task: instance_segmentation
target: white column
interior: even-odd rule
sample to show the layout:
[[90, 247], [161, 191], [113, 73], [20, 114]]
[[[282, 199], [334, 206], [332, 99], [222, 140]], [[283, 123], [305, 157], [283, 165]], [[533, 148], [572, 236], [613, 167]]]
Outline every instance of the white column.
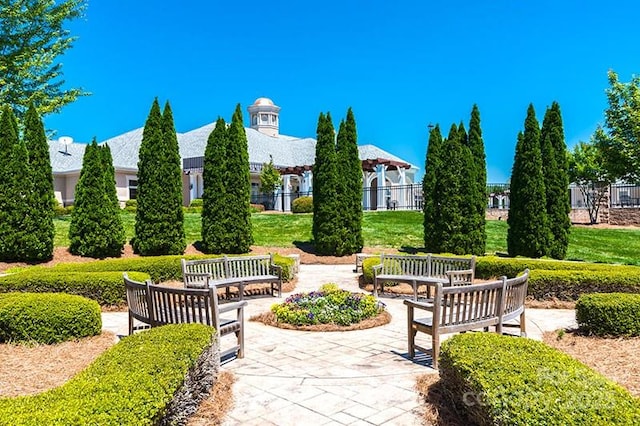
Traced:
[[408, 188], [406, 186], [406, 169], [402, 168], [398, 168], [399, 178], [399, 183], [402, 187], [399, 194], [398, 207], [402, 206], [402, 208], [406, 208], [404, 207], [407, 206], [406, 200], [406, 196]]
[[386, 181], [386, 171], [387, 167], [383, 165], [377, 165], [376, 170], [378, 187], [377, 208], [380, 209], [386, 209], [387, 190]]
[[291, 176], [292, 175], [284, 175], [283, 178], [283, 183], [282, 187], [284, 192], [284, 205], [282, 209], [282, 211], [291, 211], [291, 193], [292, 187], [290, 182]]
[[191, 173], [190, 175], [189, 173], [189, 190], [190, 188], [189, 195], [190, 193], [189, 203], [193, 200], [197, 198], [197, 182], [196, 175], [195, 173]]
[[367, 172], [363, 171], [362, 181], [363, 183], [363, 191], [362, 200], [363, 210], [367, 211], [369, 208], [370, 193], [369, 192], [364, 190], [370, 186], [369, 177], [369, 172]]

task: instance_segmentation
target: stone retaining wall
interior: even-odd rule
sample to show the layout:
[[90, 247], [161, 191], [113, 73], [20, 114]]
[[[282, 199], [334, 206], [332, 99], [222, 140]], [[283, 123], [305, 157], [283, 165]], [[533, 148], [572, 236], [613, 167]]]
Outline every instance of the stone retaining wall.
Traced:
[[628, 226], [640, 226], [640, 208], [623, 207], [625, 208], [617, 208], [609, 210], [609, 224], [613, 225]]

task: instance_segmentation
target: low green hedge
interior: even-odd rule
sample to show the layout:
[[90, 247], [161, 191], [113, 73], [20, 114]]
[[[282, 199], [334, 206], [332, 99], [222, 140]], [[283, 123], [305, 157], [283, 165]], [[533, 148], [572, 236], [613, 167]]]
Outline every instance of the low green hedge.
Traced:
[[607, 294], [602, 293], [598, 294], [586, 294], [581, 296], [576, 305], [576, 318], [580, 329], [590, 334], [601, 336], [622, 336], [627, 337], [640, 336], [640, 294], [609, 293]]
[[[477, 257], [475, 278], [482, 279], [489, 279], [501, 276], [514, 277], [521, 273], [525, 268], [530, 268], [531, 272], [529, 282], [528, 294], [538, 300], [558, 299], [568, 301], [575, 301], [584, 293], [608, 293], [612, 292], [635, 293], [640, 293], [640, 267], [628, 265], [598, 264], [582, 262], [519, 258], [502, 258], [493, 256]], [[373, 282], [372, 267], [380, 262], [378, 258], [370, 258], [363, 261], [363, 278], [365, 283]]]
[[293, 200], [292, 205], [292, 213], [313, 213], [313, 198], [309, 196], [303, 196]]
[[9, 293], [0, 295], [0, 342], [35, 342], [45, 344], [52, 344], [83, 337], [91, 336], [100, 334], [102, 325], [100, 307], [97, 302], [80, 296], [50, 293]]
[[[95, 300], [101, 305], [116, 305], [127, 301], [122, 272], [118, 271], [108, 272], [94, 272], [90, 270], [82, 270], [74, 272], [69, 272], [64, 268], [52, 268], [37, 267], [0, 277], [0, 293], [17, 292], [46, 293], [64, 293], [82, 296]], [[129, 272], [130, 279], [143, 281], [149, 278], [149, 274], [138, 272]], [[77, 266], [91, 264], [89, 263], [76, 263]]]
[[[143, 272], [150, 275], [152, 280], [159, 282], [173, 280], [182, 280], [181, 258], [189, 260], [221, 257], [222, 255], [173, 255], [169, 256], [155, 256], [128, 258], [99, 260], [91, 262], [81, 263], [61, 263], [51, 269], [60, 271], [87, 272], [128, 271], [134, 271]], [[290, 281], [293, 277], [293, 273], [295, 261], [288, 257], [275, 254], [274, 259], [275, 264], [282, 266], [283, 270], [283, 281]]]
[[442, 344], [440, 367], [441, 383], [444, 388], [443, 394], [449, 396], [451, 402], [475, 424], [488, 425], [640, 425], [640, 399], [634, 397], [625, 389], [609, 380], [573, 358], [538, 341], [499, 335], [492, 333], [465, 333], [453, 337]]
[[211, 328], [197, 323], [164, 326], [123, 338], [120, 342], [96, 359], [88, 368], [60, 387], [34, 396], [0, 399], [0, 425], [24, 426], [29, 425], [155, 425], [160, 423], [175, 393], [180, 387], [200, 356], [211, 344], [215, 331]]

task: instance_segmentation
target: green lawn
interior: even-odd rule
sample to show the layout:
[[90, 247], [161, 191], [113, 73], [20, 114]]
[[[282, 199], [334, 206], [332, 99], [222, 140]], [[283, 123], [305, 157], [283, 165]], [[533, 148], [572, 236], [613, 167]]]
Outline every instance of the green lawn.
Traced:
[[[640, 265], [640, 229], [603, 229], [573, 226], [567, 259], [611, 263], [622, 263]], [[423, 246], [422, 213], [410, 211], [365, 212], [363, 220], [363, 233], [366, 247], [373, 247], [418, 250]], [[257, 213], [252, 215], [255, 244], [261, 246], [287, 247], [300, 246], [308, 246], [311, 242], [312, 214], [263, 214]], [[506, 252], [507, 221], [487, 221], [487, 253]], [[200, 215], [196, 213], [185, 213], [185, 229], [188, 243], [192, 243], [200, 239]], [[56, 233], [55, 246], [68, 246], [69, 216], [55, 219]], [[123, 211], [122, 216], [126, 229], [127, 241], [133, 236], [135, 214]]]

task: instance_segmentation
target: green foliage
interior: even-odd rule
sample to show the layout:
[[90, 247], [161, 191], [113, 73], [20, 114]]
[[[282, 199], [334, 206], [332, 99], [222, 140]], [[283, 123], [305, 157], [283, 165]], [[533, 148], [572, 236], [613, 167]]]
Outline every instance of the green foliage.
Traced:
[[219, 117], [214, 128], [209, 136], [205, 152], [203, 176], [203, 183], [204, 187], [203, 198], [202, 225], [202, 249], [208, 253], [223, 253], [227, 245], [226, 222], [228, 215], [226, 204], [226, 190], [228, 179], [226, 175], [227, 171], [226, 164], [226, 154], [228, 143], [228, 139], [226, 125], [223, 119]]
[[531, 103], [528, 108], [524, 134], [519, 133], [511, 179], [510, 192], [510, 207], [508, 221], [509, 228], [507, 239], [507, 246], [509, 255], [514, 256], [540, 257], [545, 255], [550, 235], [546, 210], [546, 192], [545, 188], [540, 145], [540, 130], [533, 105]]
[[100, 307], [97, 302], [78, 296], [63, 294], [42, 293], [38, 294], [30, 293], [9, 293], [0, 295], [0, 342], [35, 342], [45, 344], [53, 344], [78, 338], [96, 335], [100, 334], [102, 325]]
[[56, 59], [71, 47], [75, 39], [65, 27], [71, 21], [82, 16], [85, 5], [83, 0], [45, 1], [30, 0], [22, 1], [4, 1], [0, 9], [0, 53], [0, 67], [2, 71], [0, 79], [0, 104], [13, 105], [17, 110], [17, 114], [21, 117], [32, 102], [40, 115], [58, 112], [64, 106], [87, 94], [80, 89], [63, 89], [62, 64]]
[[260, 189], [262, 193], [266, 194], [271, 198], [267, 201], [271, 204], [271, 208], [273, 208], [275, 191], [282, 185], [282, 178], [279, 171], [274, 165], [272, 156], [270, 154], [270, 159], [269, 163], [263, 163], [263, 167], [260, 173]]
[[210, 327], [199, 324], [182, 324], [159, 327], [126, 337], [99, 357], [85, 370], [60, 387], [40, 394], [26, 397], [0, 399], [0, 423], [17, 426], [30, 425], [102, 425], [107, 426], [160, 424], [169, 404], [189, 373], [195, 366], [200, 355], [211, 346], [215, 331]]
[[222, 223], [226, 225], [224, 252], [235, 254], [248, 253], [253, 240], [250, 207], [250, 177], [248, 151], [248, 143], [243, 122], [242, 112], [239, 103], [233, 115], [231, 123], [227, 131], [227, 143], [225, 167], [225, 175], [227, 179], [225, 183], [226, 220]]
[[24, 118], [24, 140], [29, 157], [28, 161], [31, 168], [33, 186], [32, 203], [30, 213], [33, 222], [36, 244], [31, 248], [28, 258], [32, 260], [45, 260], [51, 258], [53, 254], [54, 227], [53, 222], [55, 200], [54, 193], [52, 171], [47, 140], [42, 122], [33, 103], [31, 102]]
[[105, 147], [99, 147], [95, 139], [85, 149], [82, 168], [76, 190], [74, 205], [71, 216], [71, 223], [69, 228], [70, 252], [77, 255], [98, 258], [113, 256], [120, 256], [125, 242], [124, 230], [120, 216], [120, 211], [115, 192], [115, 182], [110, 150]]
[[292, 213], [313, 213], [313, 201], [312, 197], [308, 196], [302, 196], [293, 200], [292, 205]]
[[348, 108], [346, 120], [341, 122], [337, 136], [336, 153], [336, 178], [338, 169], [341, 177], [337, 180], [337, 200], [338, 206], [337, 213], [339, 217], [336, 224], [340, 227], [336, 230], [338, 239], [335, 254], [341, 256], [361, 252], [364, 243], [362, 232], [362, 163], [359, 157], [357, 142], [357, 134], [355, 118], [352, 109]]
[[313, 223], [312, 232], [316, 254], [325, 255], [335, 255], [340, 244], [338, 230], [341, 226], [338, 222], [339, 217], [338, 190], [337, 162], [336, 158], [335, 135], [330, 113], [320, 113], [317, 128], [317, 139], [315, 155], [313, 179]]
[[136, 212], [137, 208], [137, 200], [135, 199], [130, 199], [126, 201], [125, 204], [124, 210], [128, 211], [129, 212]]
[[440, 156], [440, 152], [442, 149], [443, 141], [438, 123], [434, 128], [430, 130], [425, 163], [425, 174], [423, 180], [423, 212], [424, 244], [425, 250], [432, 252], [436, 252], [438, 248], [438, 243], [436, 235], [437, 223], [437, 202], [440, 198], [440, 187], [438, 181], [438, 177], [443, 166]]
[[571, 223], [569, 216], [571, 209], [568, 188], [569, 184], [568, 161], [560, 108], [558, 102], [553, 102], [552, 106], [546, 111], [542, 126], [540, 138], [544, 180], [546, 193], [546, 208], [549, 226], [550, 234], [546, 251], [551, 258], [562, 259], [566, 257], [569, 241], [569, 234]]
[[203, 205], [203, 201], [202, 198], [195, 198], [197, 199], [193, 199], [190, 204], [190, 207], [200, 207], [200, 209]]
[[486, 158], [480, 123], [480, 114], [478, 106], [474, 104], [471, 114], [469, 126], [468, 143], [473, 159], [476, 179], [475, 181], [476, 185], [472, 195], [475, 208], [472, 218], [470, 218], [471, 226], [471, 233], [469, 236], [469, 253], [477, 255], [484, 255], [486, 250], [486, 244], [485, 215], [487, 205], [486, 188], [487, 187]]
[[640, 336], [640, 294], [612, 293], [602, 293], [600, 294], [583, 294], [578, 300], [576, 304], [576, 320], [581, 330], [587, 333], [599, 336], [608, 336], [613, 337], [622, 336], [627, 337]]
[[380, 257], [373, 257], [369, 258], [365, 258], [362, 263], [363, 279], [364, 283], [369, 284], [373, 283], [373, 267], [380, 264]]
[[[53, 211], [55, 217], [70, 215], [73, 209], [73, 205], [66, 207], [62, 206], [59, 202], [54, 207]], [[55, 224], [54, 227], [55, 229]]]
[[180, 254], [184, 252], [186, 245], [184, 227], [184, 213], [182, 207], [182, 174], [178, 144], [171, 109], [167, 101], [162, 115], [157, 99], [155, 98], [145, 125], [139, 153], [138, 172], [138, 185], [135, 236], [132, 240], [134, 252], [144, 255]]
[[606, 91], [609, 106], [605, 111], [605, 122], [606, 130], [599, 128], [594, 136], [602, 154], [605, 168], [611, 175], [614, 180], [620, 179], [632, 182], [640, 182], [640, 76], [635, 76], [627, 83], [620, 82], [616, 73], [610, 69], [608, 76], [610, 87]]
[[492, 333], [466, 333], [457, 335], [443, 342], [441, 349], [440, 375], [444, 393], [457, 410], [475, 423], [488, 424], [528, 425], [630, 425], [640, 423], [640, 402], [625, 389], [569, 356], [538, 341], [503, 336]]
[[604, 135], [602, 129], [598, 129], [592, 139], [589, 143], [580, 142], [574, 146], [573, 150], [569, 155], [569, 178], [570, 182], [576, 183], [582, 194], [586, 206], [588, 210], [591, 224], [596, 224], [600, 207], [607, 202], [609, 186], [613, 181], [609, 173], [605, 168], [604, 159], [601, 153], [597, 140]]
[[[58, 272], [57, 268], [38, 268], [25, 269], [21, 272], [0, 277], [0, 293], [15, 292], [49, 293], [65, 293], [77, 295], [92, 299], [105, 306], [117, 305], [127, 301], [121, 272], [96, 272], [81, 268], [76, 269], [62, 267]], [[138, 272], [132, 272], [128, 274], [132, 279], [143, 281], [149, 278], [149, 274]]]
[[250, 204], [250, 209], [251, 213], [259, 213], [265, 211], [265, 208], [263, 204]]
[[290, 295], [282, 304], [274, 304], [271, 308], [278, 322], [296, 325], [333, 324], [345, 326], [360, 322], [365, 319], [374, 317], [384, 310], [384, 306], [380, 304], [373, 296], [360, 293], [352, 293], [348, 291], [339, 289], [336, 284], [330, 283], [322, 286], [320, 290], [308, 293], [301, 293]]

